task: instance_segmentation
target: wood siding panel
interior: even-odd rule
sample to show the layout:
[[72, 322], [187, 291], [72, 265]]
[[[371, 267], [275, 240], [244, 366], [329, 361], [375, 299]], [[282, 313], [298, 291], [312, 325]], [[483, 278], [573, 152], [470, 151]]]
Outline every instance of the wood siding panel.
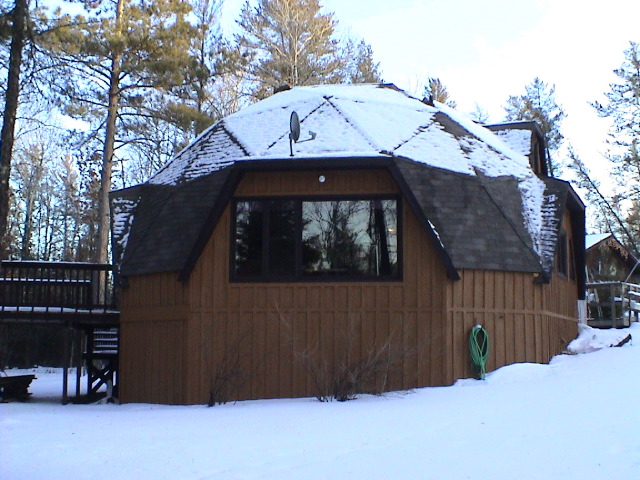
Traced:
[[[177, 282], [177, 274], [146, 275], [130, 279], [130, 287], [122, 292], [121, 398], [124, 402], [207, 403], [215, 392], [218, 400], [312, 396], [318, 394], [317, 371], [330, 370], [339, 362], [353, 362], [364, 359], [390, 339], [400, 354], [396, 365], [376, 380], [390, 390], [449, 384], [458, 378], [472, 376], [468, 343], [469, 330], [478, 322], [487, 328], [492, 344], [488, 367], [489, 371], [514, 362], [547, 362], [577, 334], [577, 288], [575, 282], [554, 276], [550, 285], [537, 285], [530, 273], [462, 270], [459, 281], [450, 281], [440, 259], [407, 203], [403, 202], [403, 281], [383, 282], [230, 283], [229, 276], [230, 209], [224, 211], [187, 284]], [[318, 171], [247, 173], [239, 184], [235, 196], [292, 195], [396, 194], [399, 189], [386, 171]], [[327, 177], [324, 183], [317, 182], [319, 174]]]
[[[184, 403], [186, 380], [184, 373], [185, 362], [184, 356], [185, 322], [178, 320], [172, 321], [153, 321], [122, 323], [120, 336], [119, 394], [122, 402], [143, 402], [177, 404]], [[172, 388], [165, 388], [170, 384]], [[144, 338], [144, 342], [139, 341]]]
[[186, 379], [185, 369], [186, 365], [185, 350], [187, 306], [187, 288], [177, 280], [177, 273], [162, 273], [135, 277], [128, 280], [128, 287], [121, 291], [120, 346], [120, 357], [118, 381], [119, 395], [122, 402], [184, 403]]
[[489, 332], [491, 347], [487, 368], [490, 371], [515, 362], [531, 362], [546, 363], [555, 355], [562, 352], [566, 346], [577, 334], [577, 288], [574, 282], [555, 276], [549, 284], [537, 284], [533, 275], [527, 273], [462, 270], [460, 281], [448, 284], [449, 337], [452, 343], [451, 349], [452, 353], [451, 369], [447, 372], [452, 381], [473, 375], [468, 348], [468, 336], [471, 328], [476, 324], [482, 325]]
[[[331, 369], [337, 361], [354, 362], [383, 347], [390, 337], [395, 349], [403, 352], [395, 366], [377, 380], [389, 390], [445, 383], [443, 350], [446, 272], [430, 243], [407, 204], [403, 204], [404, 279], [397, 282], [381, 282], [231, 283], [228, 276], [230, 210], [226, 208], [190, 279], [191, 321], [215, 324], [227, 317], [227, 330], [212, 329], [202, 335], [216, 335], [216, 350], [227, 349], [240, 334], [234, 329], [240, 326], [248, 331], [248, 360], [244, 361], [239, 389], [233, 398], [263, 398], [313, 396], [319, 393], [310, 370]], [[235, 196], [282, 195], [362, 194], [398, 193], [398, 189], [388, 172], [371, 170], [358, 172], [326, 171], [275, 173], [246, 173], [238, 188]], [[190, 390], [188, 403], [204, 403], [208, 375], [203, 370], [198, 381], [200, 388]], [[221, 362], [222, 354], [213, 352], [211, 363]], [[326, 177], [326, 183], [317, 182], [320, 173]], [[193, 362], [206, 363], [192, 356]]]

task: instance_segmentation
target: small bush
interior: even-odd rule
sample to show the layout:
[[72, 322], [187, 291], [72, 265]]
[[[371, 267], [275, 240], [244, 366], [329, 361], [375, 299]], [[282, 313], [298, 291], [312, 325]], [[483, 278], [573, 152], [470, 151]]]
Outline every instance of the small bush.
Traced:
[[242, 347], [248, 334], [246, 333], [238, 337], [236, 341], [226, 346], [221, 358], [210, 370], [210, 378], [208, 407], [227, 403], [231, 399], [234, 394], [237, 396], [247, 376], [243, 375], [241, 366], [242, 354]]
[[[296, 362], [300, 364], [309, 376], [315, 386], [317, 399], [322, 402], [335, 401], [346, 401], [354, 399], [361, 394], [370, 394], [381, 395], [386, 391], [389, 374], [395, 368], [399, 367], [406, 358], [414, 354], [400, 344], [395, 342], [391, 334], [382, 344], [371, 344], [359, 355], [352, 353], [358, 321], [350, 321], [347, 330], [335, 340], [336, 355], [332, 358], [328, 358], [320, 352], [319, 345], [294, 353]], [[290, 322], [284, 321], [287, 331], [292, 331]], [[291, 338], [293, 345], [297, 343]]]

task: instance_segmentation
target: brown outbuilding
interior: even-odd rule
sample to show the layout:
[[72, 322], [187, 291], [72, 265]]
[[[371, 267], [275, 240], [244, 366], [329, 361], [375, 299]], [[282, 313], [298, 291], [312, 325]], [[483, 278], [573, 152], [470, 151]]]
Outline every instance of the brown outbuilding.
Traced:
[[535, 123], [481, 126], [446, 106], [417, 100], [391, 84], [298, 87], [286, 90], [215, 123], [145, 184], [112, 193], [113, 249], [121, 283], [121, 314], [119, 391], [120, 401], [178, 404], [214, 403], [228, 400], [332, 395], [337, 383], [357, 371], [360, 390], [373, 392], [452, 384], [456, 379], [473, 375], [468, 344], [469, 331], [477, 324], [484, 326], [491, 339], [488, 371], [516, 362], [547, 362], [577, 335], [578, 301], [584, 298], [584, 205], [567, 182], [549, 176], [543, 138]]

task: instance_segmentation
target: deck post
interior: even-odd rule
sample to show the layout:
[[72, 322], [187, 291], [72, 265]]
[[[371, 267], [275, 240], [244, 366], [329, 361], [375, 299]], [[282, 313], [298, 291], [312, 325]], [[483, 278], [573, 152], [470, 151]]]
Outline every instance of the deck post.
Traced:
[[617, 318], [616, 314], [615, 295], [615, 288], [613, 283], [611, 283], [610, 288], [610, 311], [612, 326], [613, 328], [617, 328]]
[[69, 367], [71, 362], [70, 353], [70, 340], [71, 330], [68, 324], [65, 326], [65, 330], [63, 350], [64, 358], [63, 375], [63, 379], [62, 404], [65, 405], [69, 403], [68, 396], [68, 375]]
[[80, 396], [81, 387], [80, 389], [81, 377], [83, 361], [83, 355], [82, 357], [83, 347], [82, 343], [83, 337], [83, 333], [81, 329], [77, 328], [75, 330], [76, 333], [75, 338], [75, 343], [77, 350], [75, 353], [76, 359], [76, 390], [75, 395], [77, 400]]

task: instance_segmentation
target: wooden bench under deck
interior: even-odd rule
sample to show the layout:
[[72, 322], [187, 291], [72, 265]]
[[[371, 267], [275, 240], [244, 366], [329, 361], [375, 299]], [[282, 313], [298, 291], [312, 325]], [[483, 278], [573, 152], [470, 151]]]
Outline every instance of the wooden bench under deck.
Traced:
[[0, 376], [0, 388], [2, 401], [14, 400], [23, 401], [28, 400], [31, 394], [27, 391], [32, 381], [36, 378], [35, 375], [18, 375], [16, 376]]

